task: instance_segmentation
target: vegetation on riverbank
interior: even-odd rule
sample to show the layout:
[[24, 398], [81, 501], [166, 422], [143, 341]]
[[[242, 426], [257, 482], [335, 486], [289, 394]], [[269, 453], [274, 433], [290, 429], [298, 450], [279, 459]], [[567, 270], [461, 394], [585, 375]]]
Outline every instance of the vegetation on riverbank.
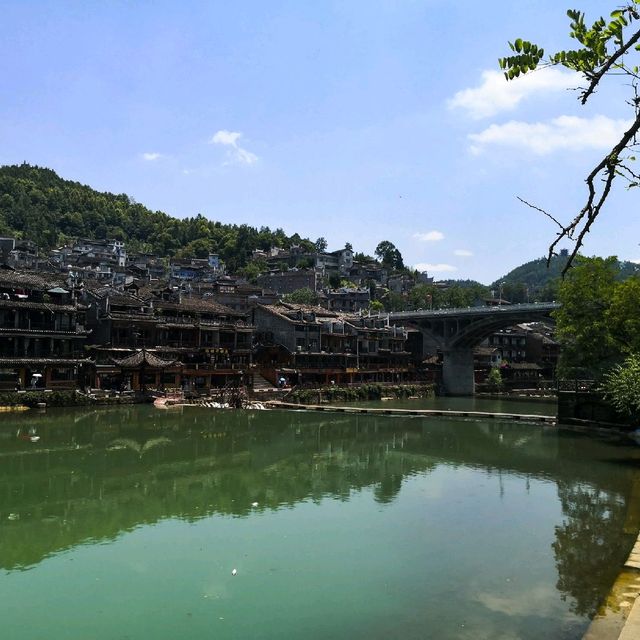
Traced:
[[431, 384], [417, 384], [395, 385], [390, 386], [373, 383], [347, 387], [330, 386], [320, 388], [296, 389], [287, 397], [287, 401], [302, 404], [311, 404], [323, 401], [346, 401], [369, 400], [379, 400], [383, 397], [390, 397], [399, 399], [413, 396], [422, 397], [432, 397], [435, 393], [435, 386]]
[[43, 403], [50, 407], [86, 406], [93, 403], [92, 399], [74, 391], [54, 391], [50, 392], [38, 391], [30, 391], [28, 392], [6, 392], [0, 393], [0, 406], [25, 406], [33, 408]]

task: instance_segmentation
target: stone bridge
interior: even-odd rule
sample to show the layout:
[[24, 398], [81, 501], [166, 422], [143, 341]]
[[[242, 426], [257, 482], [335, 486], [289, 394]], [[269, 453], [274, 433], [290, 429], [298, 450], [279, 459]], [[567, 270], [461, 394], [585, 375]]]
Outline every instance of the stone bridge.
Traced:
[[409, 323], [419, 329], [423, 337], [423, 356], [441, 351], [443, 355], [443, 383], [446, 394], [455, 395], [472, 395], [474, 391], [474, 376], [473, 349], [484, 339], [499, 329], [525, 322], [532, 322], [549, 316], [561, 304], [553, 302], [549, 303], [517, 304], [488, 307], [475, 307], [426, 311], [393, 312], [389, 314], [389, 322], [393, 324], [405, 324]]

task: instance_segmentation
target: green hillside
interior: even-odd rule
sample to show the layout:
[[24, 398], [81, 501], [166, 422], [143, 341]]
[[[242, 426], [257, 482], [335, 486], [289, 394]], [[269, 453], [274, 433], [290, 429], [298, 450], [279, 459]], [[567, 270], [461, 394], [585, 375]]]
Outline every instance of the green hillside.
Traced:
[[108, 237], [124, 240], [130, 250], [148, 251], [163, 256], [204, 257], [210, 252], [219, 254], [231, 270], [244, 266], [253, 249], [267, 249], [273, 245], [287, 247], [293, 244], [307, 244], [310, 250], [314, 247], [310, 241], [295, 234], [289, 238], [280, 228], [273, 231], [266, 226], [259, 229], [246, 225], [224, 224], [209, 220], [201, 215], [189, 218], [177, 219], [159, 211], [152, 211], [125, 195], [100, 192], [80, 183], [62, 179], [52, 170], [26, 164], [0, 167], [0, 236], [13, 236], [32, 240], [45, 250], [59, 246], [69, 239], [79, 237], [95, 239]]
[[[554, 256], [547, 268], [547, 258], [541, 258], [527, 262], [517, 267], [490, 285], [497, 294], [502, 289], [503, 297], [511, 302], [542, 301], [548, 301], [556, 299], [557, 287], [568, 258], [564, 256]], [[619, 266], [619, 279], [625, 279], [640, 272], [640, 266], [628, 261], [620, 261]]]

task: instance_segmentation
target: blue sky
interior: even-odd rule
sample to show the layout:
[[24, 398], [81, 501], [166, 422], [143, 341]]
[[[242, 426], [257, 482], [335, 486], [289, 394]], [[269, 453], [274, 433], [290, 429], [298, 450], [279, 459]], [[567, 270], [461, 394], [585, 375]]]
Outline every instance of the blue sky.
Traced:
[[[3, 78], [0, 103], [0, 164], [27, 162], [53, 168], [64, 177], [117, 193], [126, 193], [148, 206], [181, 217], [200, 213], [214, 220], [278, 227], [310, 237], [326, 236], [332, 250], [347, 242], [370, 254], [381, 239], [394, 241], [408, 263], [428, 270], [437, 278], [473, 278], [488, 283], [523, 262], [544, 255], [555, 233], [552, 223], [517, 201], [519, 195], [565, 220], [579, 210], [584, 194], [583, 177], [605, 152], [632, 114], [624, 102], [624, 88], [611, 83], [582, 108], [568, 87], [579, 85], [574, 77], [549, 69], [508, 85], [497, 72], [497, 58], [507, 52], [507, 40], [521, 36], [542, 44], [547, 51], [570, 45], [564, 4], [556, 1], [485, 2], [430, 0], [186, 2], [43, 2], [3, 0], [0, 27], [0, 55]], [[640, 259], [637, 193], [619, 188], [587, 240], [585, 253]], [[595, 17], [606, 3], [584, 0], [579, 6]]]

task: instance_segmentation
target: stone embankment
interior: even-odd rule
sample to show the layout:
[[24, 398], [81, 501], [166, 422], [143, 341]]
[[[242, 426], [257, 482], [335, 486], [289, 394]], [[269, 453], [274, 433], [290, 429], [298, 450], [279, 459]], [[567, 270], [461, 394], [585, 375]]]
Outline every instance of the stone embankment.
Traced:
[[640, 534], [636, 542], [619, 576], [583, 638], [583, 640], [640, 640]]
[[303, 405], [287, 402], [269, 401], [264, 403], [267, 408], [276, 409], [318, 411], [342, 413], [363, 414], [390, 416], [401, 416], [410, 417], [415, 416], [432, 417], [510, 420], [555, 424], [556, 420], [555, 416], [491, 412], [456, 410], [399, 409], [393, 408], [374, 408], [366, 407], [322, 405], [307, 404]]

